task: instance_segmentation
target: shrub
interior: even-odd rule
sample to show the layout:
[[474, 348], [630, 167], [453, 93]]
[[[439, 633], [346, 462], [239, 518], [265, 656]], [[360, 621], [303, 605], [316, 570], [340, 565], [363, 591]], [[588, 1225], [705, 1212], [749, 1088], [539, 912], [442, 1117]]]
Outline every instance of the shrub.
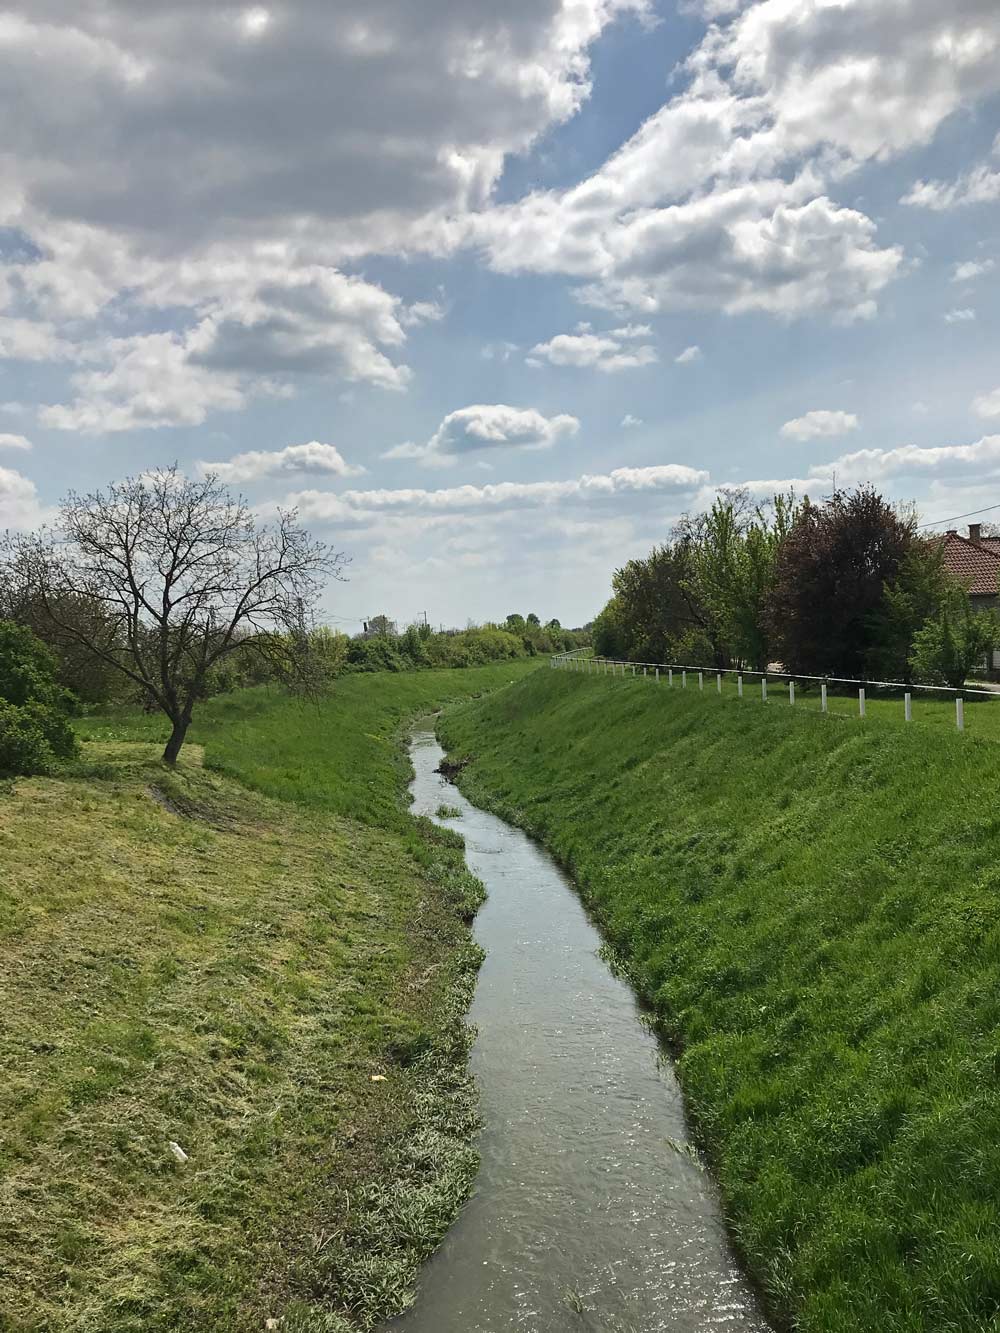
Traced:
[[26, 707], [20, 707], [0, 699], [0, 774], [34, 775], [48, 772], [53, 766], [55, 755], [39, 719]]
[[77, 740], [67, 719], [74, 698], [56, 682], [57, 663], [50, 651], [26, 628], [11, 621], [0, 621], [0, 773], [30, 775], [49, 771], [57, 758], [69, 758], [77, 752]]

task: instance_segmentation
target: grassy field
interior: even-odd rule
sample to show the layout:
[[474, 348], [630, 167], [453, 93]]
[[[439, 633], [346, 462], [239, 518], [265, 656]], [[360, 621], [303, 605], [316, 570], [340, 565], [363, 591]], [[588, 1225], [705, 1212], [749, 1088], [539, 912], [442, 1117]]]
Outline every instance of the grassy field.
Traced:
[[[866, 688], [866, 717], [938, 731], [956, 731], [956, 712], [953, 692], [912, 688], [912, 722], [905, 723], [903, 689], [890, 689], [869, 683]], [[964, 700], [965, 731], [982, 739], [1000, 740], [1000, 692], [976, 694], [968, 691]], [[858, 688], [835, 685], [829, 687], [828, 710], [832, 716], [859, 718]], [[795, 682], [794, 706], [805, 712], [819, 713], [822, 709], [819, 683], [800, 681]], [[768, 705], [775, 707], [789, 706], [789, 680], [771, 676], [768, 685]], [[744, 679], [744, 702], [751, 706], [761, 703], [760, 677], [747, 675]], [[681, 671], [674, 671], [673, 688], [699, 691], [698, 670], [687, 671], [686, 687], [682, 685]], [[701, 688], [706, 697], [719, 698], [716, 673], [704, 670]], [[669, 688], [665, 669], [658, 683], [651, 668], [644, 679], [640, 666], [634, 679], [645, 682], [650, 688]], [[737, 676], [723, 673], [721, 695], [735, 700], [738, 696]], [[625, 682], [633, 681], [630, 668], [626, 667]], [[597, 664], [590, 670], [597, 675]]]
[[211, 704], [200, 729], [210, 768], [198, 744], [188, 745], [174, 774], [157, 761], [162, 723], [142, 716], [87, 720], [83, 760], [65, 776], [9, 782], [0, 793], [0, 1331], [13, 1333], [161, 1333], [259, 1330], [278, 1318], [284, 1333], [333, 1333], [368, 1326], [404, 1305], [418, 1265], [443, 1233], [474, 1177], [475, 1096], [466, 1074], [468, 1035], [463, 1020], [480, 957], [467, 928], [480, 891], [466, 871], [458, 838], [405, 814], [399, 725], [408, 715], [509, 681], [516, 668], [351, 678], [326, 704], [307, 708], [263, 692]]
[[1000, 804], [1000, 747], [968, 736], [871, 718], [864, 723], [634, 682], [545, 670], [509, 691], [447, 713], [442, 737], [455, 755], [474, 757], [459, 778], [464, 791], [540, 836], [570, 869], [675, 1047], [693, 1123], [717, 1170], [735, 1239], [778, 1322], [808, 1333], [975, 1333], [1000, 1329]]

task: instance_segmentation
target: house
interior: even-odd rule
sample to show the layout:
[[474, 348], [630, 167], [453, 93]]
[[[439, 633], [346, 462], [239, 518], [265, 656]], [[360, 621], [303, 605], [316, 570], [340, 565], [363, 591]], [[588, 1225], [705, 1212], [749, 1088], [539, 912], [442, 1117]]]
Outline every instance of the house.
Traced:
[[[945, 569], [968, 588], [973, 608], [977, 610], [990, 609], [1000, 611], [1000, 538], [983, 536], [980, 524], [969, 524], [968, 537], [961, 536], [956, 530], [948, 530], [943, 539]], [[1000, 669], [1000, 652], [994, 652], [992, 666], [994, 670]]]
[[1000, 538], [981, 536], [981, 524], [969, 524], [968, 537], [961, 536], [956, 530], [949, 530], [943, 538], [945, 568], [956, 579], [966, 585], [975, 609], [1000, 609]]

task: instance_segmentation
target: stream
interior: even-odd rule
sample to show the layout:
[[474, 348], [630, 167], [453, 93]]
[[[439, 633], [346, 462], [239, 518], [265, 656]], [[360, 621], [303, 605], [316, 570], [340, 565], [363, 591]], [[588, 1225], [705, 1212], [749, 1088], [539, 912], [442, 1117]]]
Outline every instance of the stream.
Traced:
[[[478, 1029], [470, 1064], [482, 1098], [481, 1167], [473, 1194], [422, 1275], [414, 1307], [390, 1325], [394, 1333], [692, 1333], [769, 1330], [729, 1248], [713, 1181], [690, 1147], [680, 1090], [670, 1064], [628, 984], [615, 976], [600, 956], [601, 939], [570, 882], [549, 855], [520, 831], [472, 805], [436, 769], [444, 754], [431, 731], [419, 730], [412, 737], [414, 810], [463, 833], [468, 865], [490, 895], [473, 928], [486, 953], [469, 1019]], [[460, 809], [461, 818], [436, 820], [441, 803]]]

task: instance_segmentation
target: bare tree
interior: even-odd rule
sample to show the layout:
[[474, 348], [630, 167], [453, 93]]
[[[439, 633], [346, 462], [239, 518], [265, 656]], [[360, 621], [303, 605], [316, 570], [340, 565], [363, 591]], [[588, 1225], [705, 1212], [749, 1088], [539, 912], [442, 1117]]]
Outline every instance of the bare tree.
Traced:
[[[8, 536], [3, 543], [7, 576], [26, 587], [57, 631], [127, 677], [169, 717], [172, 727], [163, 758], [175, 764], [212, 666], [246, 644], [292, 656], [304, 642], [306, 618], [318, 597], [323, 577], [341, 577], [346, 557], [311, 539], [292, 512], [279, 512], [275, 525], [259, 525], [244, 500], [232, 496], [213, 474], [197, 481], [186, 478], [174, 467], [127, 479], [85, 496], [69, 493], [54, 529], [27, 536]], [[93, 616], [79, 615], [80, 606], [93, 608]], [[70, 617], [64, 610], [70, 604], [78, 610]]]

